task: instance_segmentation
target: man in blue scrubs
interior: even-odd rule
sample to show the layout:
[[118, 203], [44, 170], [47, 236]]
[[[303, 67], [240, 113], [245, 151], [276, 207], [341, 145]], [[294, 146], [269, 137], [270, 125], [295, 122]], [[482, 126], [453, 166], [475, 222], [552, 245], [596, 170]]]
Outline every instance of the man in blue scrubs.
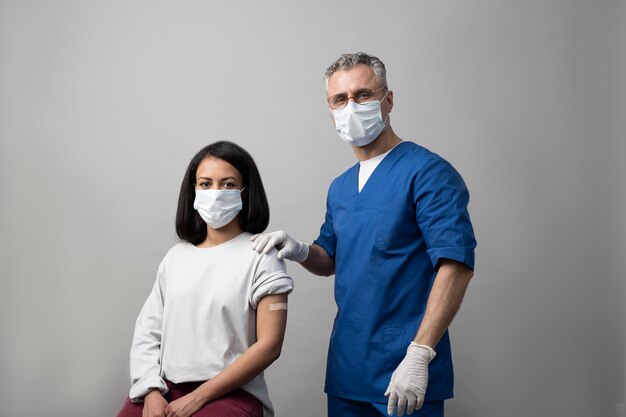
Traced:
[[362, 53], [343, 55], [326, 70], [327, 101], [338, 135], [351, 146], [359, 162], [333, 181], [328, 192], [326, 216], [318, 237], [311, 245], [294, 239], [283, 231], [253, 236], [253, 248], [261, 253], [277, 246], [279, 257], [299, 262], [312, 273], [325, 276], [335, 274], [335, 297], [338, 309], [330, 340], [325, 391], [328, 396], [328, 417], [399, 415], [443, 416], [443, 400], [453, 397], [453, 370], [447, 329], [458, 309], [473, 273], [476, 242], [467, 208], [470, 195], [459, 173], [443, 158], [412, 142], [400, 139], [391, 128], [389, 116], [393, 107], [393, 92], [387, 88], [385, 65], [376, 57]]

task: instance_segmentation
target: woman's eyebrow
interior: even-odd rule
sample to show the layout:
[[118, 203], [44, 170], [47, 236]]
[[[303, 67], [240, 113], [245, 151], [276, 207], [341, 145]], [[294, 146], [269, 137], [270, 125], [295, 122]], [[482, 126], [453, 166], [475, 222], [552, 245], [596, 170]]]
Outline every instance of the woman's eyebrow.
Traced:
[[[230, 180], [237, 181], [237, 179], [233, 176], [227, 176], [229, 177], [224, 177], [219, 180], [221, 181]], [[203, 177], [203, 176], [197, 178], [197, 182], [199, 180], [210, 180], [212, 181], [213, 179], [209, 177]]]

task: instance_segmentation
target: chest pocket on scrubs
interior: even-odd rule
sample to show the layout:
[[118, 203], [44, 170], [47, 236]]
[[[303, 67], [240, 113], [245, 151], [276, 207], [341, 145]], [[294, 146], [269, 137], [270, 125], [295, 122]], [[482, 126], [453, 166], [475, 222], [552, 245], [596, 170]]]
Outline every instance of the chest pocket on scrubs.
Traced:
[[415, 218], [415, 212], [413, 206], [403, 201], [397, 202], [390, 202], [378, 211], [376, 218], [376, 241], [378, 246], [385, 250], [405, 247], [409, 244], [414, 243], [421, 238], [421, 233], [417, 225]]

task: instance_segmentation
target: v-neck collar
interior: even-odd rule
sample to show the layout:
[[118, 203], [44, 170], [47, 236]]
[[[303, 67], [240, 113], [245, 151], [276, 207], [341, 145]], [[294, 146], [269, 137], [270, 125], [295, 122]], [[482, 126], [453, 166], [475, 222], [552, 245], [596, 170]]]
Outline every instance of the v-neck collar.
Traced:
[[408, 143], [403, 141], [390, 150], [388, 154], [383, 159], [374, 170], [360, 192], [358, 189], [360, 162], [357, 162], [352, 168], [349, 179], [350, 187], [356, 201], [366, 199], [368, 195], [372, 193], [372, 189], [376, 189], [381, 177], [384, 178], [390, 167], [409, 149], [403, 144]]

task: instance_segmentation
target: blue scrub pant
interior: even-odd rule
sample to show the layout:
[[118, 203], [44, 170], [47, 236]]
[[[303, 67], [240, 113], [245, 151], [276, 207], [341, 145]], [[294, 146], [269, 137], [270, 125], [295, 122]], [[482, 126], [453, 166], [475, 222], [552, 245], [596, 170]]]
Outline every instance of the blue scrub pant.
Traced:
[[[328, 404], [328, 417], [388, 417], [386, 403], [372, 403], [356, 401], [333, 396], [327, 394]], [[423, 406], [418, 410], [413, 412], [410, 417], [444, 417], [444, 400], [438, 401], [424, 402]], [[398, 416], [395, 412], [392, 416]]]

